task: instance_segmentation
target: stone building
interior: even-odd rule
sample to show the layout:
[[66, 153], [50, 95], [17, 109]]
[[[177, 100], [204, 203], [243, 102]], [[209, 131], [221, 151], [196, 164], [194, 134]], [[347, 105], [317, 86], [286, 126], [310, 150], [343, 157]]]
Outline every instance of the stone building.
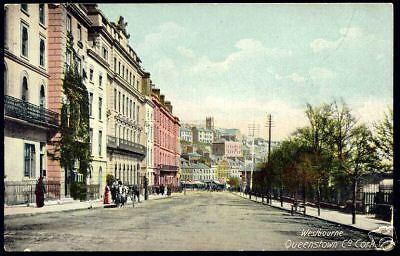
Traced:
[[146, 155], [145, 114], [145, 93], [149, 73], [145, 72], [141, 66], [141, 60], [129, 44], [130, 35], [126, 31], [127, 24], [121, 16], [116, 23], [109, 21], [102, 12], [98, 9], [96, 4], [85, 4], [88, 16], [93, 24], [90, 30], [90, 38], [93, 55], [98, 55], [102, 61], [106, 94], [106, 115], [107, 131], [103, 134], [107, 136], [106, 144], [107, 150], [107, 174], [111, 174], [122, 181], [125, 184], [134, 184], [142, 187], [144, 177], [146, 173], [145, 163], [143, 161]]
[[165, 100], [165, 96], [160, 93], [160, 89], [152, 88], [152, 100], [155, 106], [154, 109], [154, 155], [155, 177], [154, 182], [155, 186], [161, 186], [159, 185], [178, 187], [179, 178], [178, 175], [180, 153], [179, 150], [179, 119], [173, 115], [171, 102]]
[[34, 184], [39, 176], [44, 176], [47, 181], [56, 179], [55, 183], [59, 185], [59, 174], [47, 168], [48, 158], [47, 160], [48, 141], [56, 133], [59, 122], [59, 114], [51, 110], [51, 90], [49, 83], [51, 63], [48, 58], [49, 47], [49, 9], [47, 4], [5, 4], [4, 9], [4, 60], [3, 64], [4, 82], [4, 177], [6, 192], [8, 182], [23, 182], [27, 184]]
[[192, 127], [193, 141], [193, 142], [197, 142], [211, 144], [213, 141], [213, 135], [214, 137], [213, 131], [205, 128], [197, 127]]
[[228, 158], [238, 157], [242, 157], [242, 145], [240, 142], [232, 141], [221, 140], [212, 144], [212, 154], [216, 156], [222, 156]]
[[193, 142], [193, 136], [191, 128], [186, 126], [181, 126], [180, 131], [180, 138], [182, 141], [191, 142], [189, 143]]

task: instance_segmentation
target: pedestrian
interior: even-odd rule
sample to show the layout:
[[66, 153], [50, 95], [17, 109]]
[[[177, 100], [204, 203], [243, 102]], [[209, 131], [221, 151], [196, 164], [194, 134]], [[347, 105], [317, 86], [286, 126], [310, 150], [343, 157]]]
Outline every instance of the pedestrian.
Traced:
[[35, 191], [36, 199], [36, 204], [39, 208], [44, 206], [44, 195], [46, 192], [45, 187], [43, 182], [43, 178], [44, 177], [40, 176], [36, 185]]
[[104, 204], [110, 204], [110, 189], [108, 185], [105, 186], [104, 199]]

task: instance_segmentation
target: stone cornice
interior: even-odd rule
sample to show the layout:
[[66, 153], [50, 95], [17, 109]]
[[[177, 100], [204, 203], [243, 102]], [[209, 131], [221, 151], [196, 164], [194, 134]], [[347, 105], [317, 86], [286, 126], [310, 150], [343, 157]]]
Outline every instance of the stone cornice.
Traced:
[[112, 76], [113, 81], [115, 81], [119, 83], [121, 85], [127, 90], [133, 92], [134, 95], [143, 103], [145, 102], [145, 98], [137, 89], [130, 85], [121, 77], [117, 73], [113, 73], [115, 74]]
[[48, 73], [41, 69], [20, 58], [15, 55], [7, 50], [8, 49], [4, 49], [4, 57], [6, 57], [20, 64], [41, 75], [47, 78], [50, 78], [50, 76]]
[[94, 51], [92, 49], [88, 48], [87, 47], [87, 52], [88, 56], [92, 56], [91, 57], [105, 68], [108, 70], [110, 65], [101, 57]]
[[90, 20], [87, 16], [87, 14], [82, 12], [82, 11], [78, 6], [78, 4], [65, 4], [66, 8], [74, 14], [74, 16], [82, 22], [88, 27], [92, 26], [92, 22]]

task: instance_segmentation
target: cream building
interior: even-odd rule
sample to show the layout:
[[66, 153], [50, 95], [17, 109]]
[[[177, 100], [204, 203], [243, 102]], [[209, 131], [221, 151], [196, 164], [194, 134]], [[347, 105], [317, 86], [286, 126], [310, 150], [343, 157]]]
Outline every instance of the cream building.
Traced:
[[126, 184], [131, 184], [142, 185], [146, 170], [143, 166], [143, 161], [146, 155], [146, 137], [144, 129], [145, 125], [145, 104], [146, 100], [143, 93], [146, 85], [145, 81], [150, 76], [140, 66], [140, 60], [133, 49], [129, 45], [129, 36], [126, 32], [126, 24], [122, 18], [116, 23], [109, 21], [102, 12], [98, 9], [96, 4], [85, 4], [88, 16], [93, 25], [90, 29], [90, 38], [96, 45], [100, 51], [100, 57], [104, 51], [104, 47], [107, 51], [107, 75], [103, 78], [108, 80], [105, 84], [106, 88], [107, 108], [106, 112], [107, 128], [107, 140], [106, 144], [107, 148], [107, 174], [111, 174], [122, 181]]
[[154, 186], [154, 160], [153, 156], [154, 144], [154, 104], [149, 96], [146, 97], [145, 112], [146, 112], [145, 119], [145, 123], [146, 145], [146, 152], [147, 150], [145, 161], [147, 162], [145, 163], [146, 169], [146, 176], [148, 180], [148, 186]]
[[89, 29], [88, 41], [89, 40], [87, 52], [88, 58], [88, 63], [87, 67], [88, 73], [86, 79], [86, 86], [88, 90], [89, 96], [90, 133], [91, 149], [91, 155], [93, 160], [91, 164], [90, 179], [90, 184], [98, 184], [100, 189], [100, 195], [102, 195], [106, 182], [107, 158], [106, 142], [107, 124], [107, 94], [106, 90], [109, 83], [108, 75], [109, 63], [108, 65], [109, 58], [108, 54], [110, 47], [106, 40], [99, 34], [97, 36], [91, 33], [92, 31], [90, 27]]
[[59, 119], [58, 114], [48, 109], [48, 81], [49, 77], [47, 53], [48, 31], [48, 4], [5, 4], [4, 9], [4, 61], [3, 65], [4, 75], [4, 175], [6, 194], [8, 182], [22, 182], [35, 184], [36, 179], [41, 175], [46, 177], [47, 153], [47, 145], [48, 139], [55, 134]]

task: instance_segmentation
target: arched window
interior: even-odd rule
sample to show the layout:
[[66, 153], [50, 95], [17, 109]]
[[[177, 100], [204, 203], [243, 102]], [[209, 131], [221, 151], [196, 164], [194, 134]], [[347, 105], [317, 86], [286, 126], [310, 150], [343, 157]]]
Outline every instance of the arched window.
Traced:
[[124, 183], [125, 183], [126, 175], [125, 163], [123, 166], [122, 181]]
[[103, 188], [102, 181], [102, 169], [100, 166], [99, 171], [98, 178], [99, 188], [100, 190], [98, 191], [102, 191], [102, 186]]
[[3, 65], [4, 71], [3, 70], [4, 75], [3, 80], [4, 78], [3, 82], [4, 86], [4, 94], [7, 95], [8, 95], [8, 88], [7, 73], [7, 67], [4, 63]]
[[40, 101], [39, 99], [40, 106], [41, 108], [45, 108], [45, 92], [44, 85], [41, 85], [40, 92]]
[[24, 76], [22, 80], [22, 94], [21, 99], [24, 101], [28, 101], [28, 82], [26, 76]]

